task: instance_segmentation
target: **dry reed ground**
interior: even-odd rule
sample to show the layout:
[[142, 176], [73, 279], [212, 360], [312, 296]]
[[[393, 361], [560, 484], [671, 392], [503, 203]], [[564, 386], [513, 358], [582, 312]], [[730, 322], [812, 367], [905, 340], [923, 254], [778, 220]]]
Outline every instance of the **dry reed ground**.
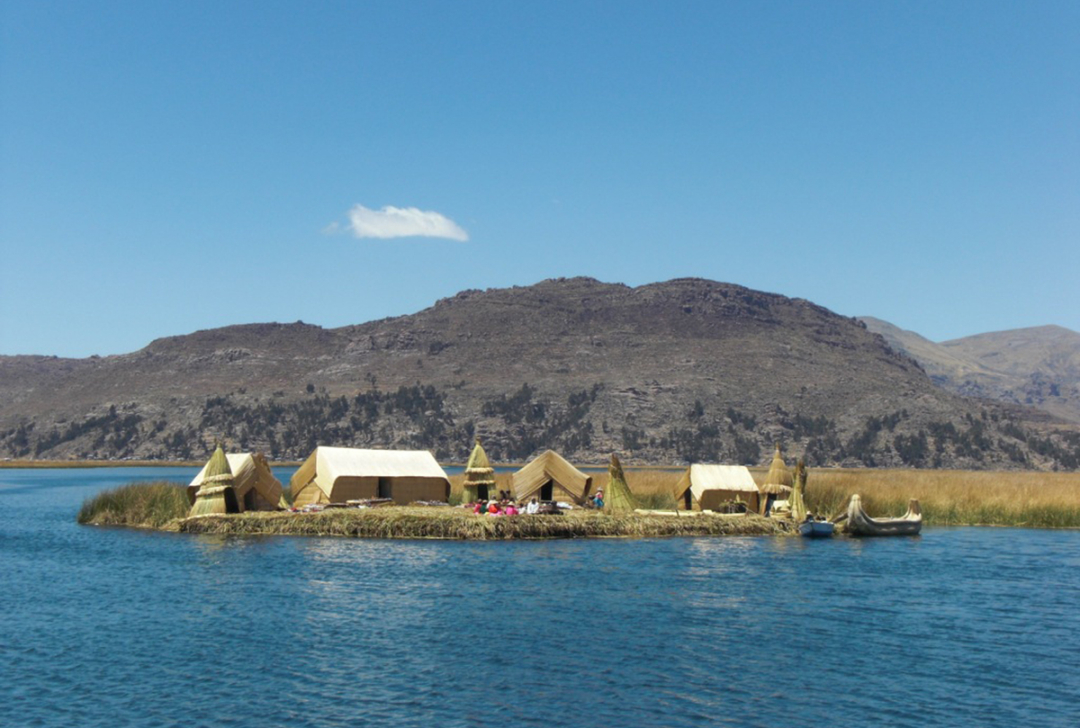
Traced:
[[776, 535], [784, 532], [781, 523], [754, 515], [730, 517], [715, 515], [688, 518], [672, 516], [613, 515], [577, 510], [564, 515], [499, 517], [477, 516], [467, 509], [448, 507], [398, 506], [367, 509], [330, 509], [315, 513], [250, 513], [226, 516], [202, 516], [173, 522], [168, 528], [186, 533], [222, 535], [278, 535], [366, 537], [371, 538], [501, 540], [524, 539], [745, 535]]

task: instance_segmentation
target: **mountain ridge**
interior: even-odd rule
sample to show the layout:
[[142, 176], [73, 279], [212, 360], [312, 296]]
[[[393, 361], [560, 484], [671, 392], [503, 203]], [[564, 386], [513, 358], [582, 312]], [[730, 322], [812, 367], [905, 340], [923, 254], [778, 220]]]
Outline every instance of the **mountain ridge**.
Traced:
[[524, 459], [549, 446], [575, 458], [599, 461], [616, 449], [631, 462], [670, 464], [699, 460], [753, 462], [766, 459], [773, 442], [782, 441], [813, 464], [985, 467], [1074, 467], [1080, 445], [1037, 410], [964, 398], [936, 387], [917, 359], [898, 351], [856, 319], [840, 316], [810, 301], [699, 278], [684, 278], [633, 287], [586, 278], [563, 278], [517, 287], [462, 291], [415, 313], [329, 329], [301, 322], [242, 324], [158, 339], [130, 354], [80, 360], [0, 356], [0, 456], [51, 458], [130, 457], [145, 459], [201, 456], [216, 437], [239, 449], [259, 449], [276, 458], [302, 458], [317, 444], [431, 449], [442, 459], [462, 459], [476, 434], [495, 459]]
[[1069, 422], [1080, 425], [1080, 334], [1064, 327], [1049, 325], [984, 333], [937, 343], [873, 317], [860, 317], [870, 330], [880, 333], [893, 348], [917, 359], [934, 381], [944, 388], [962, 395], [1036, 407]]

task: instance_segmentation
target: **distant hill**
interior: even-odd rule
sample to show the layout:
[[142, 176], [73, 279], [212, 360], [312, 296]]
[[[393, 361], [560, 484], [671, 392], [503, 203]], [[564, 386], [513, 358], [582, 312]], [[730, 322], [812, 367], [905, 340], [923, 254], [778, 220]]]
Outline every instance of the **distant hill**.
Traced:
[[465, 291], [414, 314], [330, 330], [303, 323], [240, 325], [161, 339], [132, 354], [76, 360], [45, 357], [0, 357], [0, 455], [19, 458], [202, 458], [217, 437], [233, 448], [262, 450], [274, 458], [301, 458], [318, 444], [432, 449], [441, 460], [464, 460], [475, 434], [482, 435], [487, 452], [498, 461], [521, 461], [550, 446], [580, 462], [599, 462], [616, 450], [630, 463], [671, 464], [695, 461], [765, 463], [776, 440], [812, 464], [1076, 468], [1080, 436], [1054, 427], [1050, 417], [1032, 409], [973, 400], [938, 388], [914, 358], [899, 352], [861, 323], [806, 301], [701, 279], [682, 279], [635, 287], [576, 278], [550, 280], [526, 287]]
[[1069, 422], [1080, 423], [1080, 334], [1059, 326], [1045, 326], [982, 334], [940, 343], [934, 343], [913, 332], [902, 330], [880, 319], [861, 317], [869, 330], [880, 333], [893, 348], [917, 360], [937, 384], [959, 394], [1033, 406]]

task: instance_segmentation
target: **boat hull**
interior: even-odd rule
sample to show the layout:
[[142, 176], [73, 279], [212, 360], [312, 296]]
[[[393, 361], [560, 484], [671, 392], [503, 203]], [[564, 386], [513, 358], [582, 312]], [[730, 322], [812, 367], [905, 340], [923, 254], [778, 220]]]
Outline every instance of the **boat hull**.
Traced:
[[832, 536], [834, 532], [834, 523], [823, 521], [807, 521], [799, 524], [798, 528], [801, 535], [810, 538], [827, 538]]
[[922, 523], [921, 510], [917, 500], [911, 499], [907, 512], [902, 517], [890, 519], [869, 517], [862, 508], [861, 500], [858, 495], [853, 495], [849, 506], [845, 531], [851, 536], [911, 536], [920, 534]]

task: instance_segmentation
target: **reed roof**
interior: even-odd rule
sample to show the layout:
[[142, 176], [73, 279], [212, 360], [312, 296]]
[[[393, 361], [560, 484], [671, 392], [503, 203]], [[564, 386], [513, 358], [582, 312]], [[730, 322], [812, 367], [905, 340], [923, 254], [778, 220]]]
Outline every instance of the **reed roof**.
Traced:
[[233, 485], [233, 476], [227, 457], [219, 444], [204, 468], [200, 486], [196, 490], [189, 516], [231, 513], [239, 512], [238, 500]]
[[[260, 453], [223, 453], [232, 476], [232, 484], [241, 503], [245, 495], [253, 488], [267, 501], [273, 505], [278, 505], [282, 494], [282, 483], [273, 476], [265, 457]], [[193, 503], [197, 492], [208, 476], [211, 464], [209, 460], [187, 486], [188, 501]]]
[[494, 471], [483, 448], [479, 437], [477, 437], [472, 451], [466, 465], [465, 471], [465, 480], [468, 485], [495, 485]]
[[616, 513], [622, 513], [633, 512], [636, 507], [636, 501], [628, 485], [620, 462], [616, 454], [612, 453], [609, 465], [609, 479], [604, 500], [604, 509], [609, 512]]
[[794, 482], [794, 476], [783, 460], [780, 444], [777, 442], [773, 459], [763, 484], [759, 490], [763, 493], [781, 494], [790, 492]]
[[561, 456], [551, 450], [547, 450], [512, 475], [512, 488], [514, 497], [518, 500], [525, 500], [534, 495], [550, 480], [557, 484], [579, 503], [587, 497], [592, 484], [592, 478], [576, 468]]

